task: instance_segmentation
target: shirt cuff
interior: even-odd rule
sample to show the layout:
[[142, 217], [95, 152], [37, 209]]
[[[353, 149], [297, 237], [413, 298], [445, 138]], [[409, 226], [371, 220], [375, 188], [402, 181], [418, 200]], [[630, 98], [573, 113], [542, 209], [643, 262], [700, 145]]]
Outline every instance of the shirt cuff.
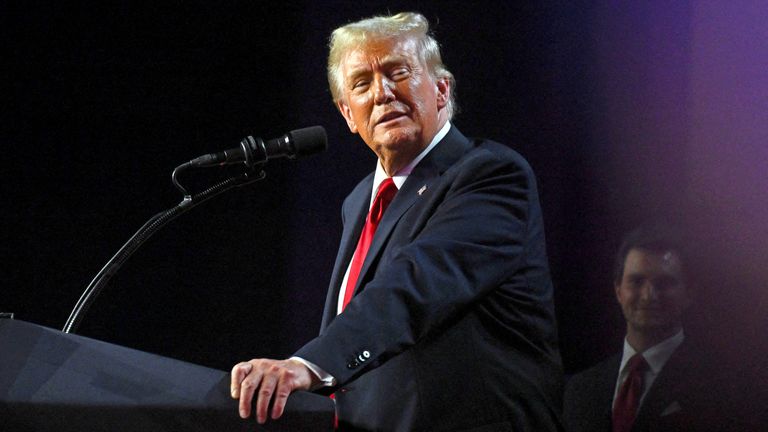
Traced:
[[322, 387], [330, 387], [336, 385], [336, 379], [331, 375], [313, 363], [306, 360], [300, 357], [293, 356], [288, 360], [294, 360], [299, 362], [306, 366], [321, 382], [310, 388], [310, 391], [315, 390]]

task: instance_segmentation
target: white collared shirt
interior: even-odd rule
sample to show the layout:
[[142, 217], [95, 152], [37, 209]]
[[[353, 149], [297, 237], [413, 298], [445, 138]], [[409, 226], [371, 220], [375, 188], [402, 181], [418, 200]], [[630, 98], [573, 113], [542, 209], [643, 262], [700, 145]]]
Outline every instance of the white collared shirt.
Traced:
[[[646, 350], [641, 354], [649, 366], [644, 375], [644, 381], [643, 390], [638, 407], [642, 405], [644, 399], [652, 385], [666, 363], [677, 348], [681, 345], [684, 340], [684, 333], [682, 329], [676, 334]], [[622, 359], [620, 365], [619, 374], [615, 388], [613, 400], [614, 404], [618, 393], [619, 389], [628, 376], [628, 371], [626, 366], [632, 356], [634, 356], [637, 352], [627, 341], [625, 337]]]

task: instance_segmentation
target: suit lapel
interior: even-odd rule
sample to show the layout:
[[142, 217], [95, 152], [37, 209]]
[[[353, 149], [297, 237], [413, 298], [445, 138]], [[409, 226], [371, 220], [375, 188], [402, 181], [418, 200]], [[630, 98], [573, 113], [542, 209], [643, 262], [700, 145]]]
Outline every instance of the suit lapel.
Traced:
[[602, 370], [598, 382], [599, 388], [597, 393], [600, 397], [594, 399], [596, 404], [593, 412], [598, 413], [599, 417], [596, 421], [596, 426], [595, 430], [611, 430], [612, 424], [612, 411], [613, 399], [616, 388], [616, 383], [618, 378], [621, 359], [621, 353], [609, 359], [607, 367]]
[[[368, 274], [373, 264], [387, 243], [389, 238], [397, 223], [404, 213], [418, 201], [421, 197], [418, 193], [419, 189], [425, 185], [428, 189], [437, 176], [421, 176], [417, 179], [411, 178], [415, 174], [412, 173], [395, 196], [395, 197], [385, 212], [378, 226], [372, 242], [365, 259], [355, 289], [356, 294], [359, 290], [364, 280], [368, 280]], [[417, 185], [417, 181], [422, 183]]]
[[635, 421], [635, 430], [646, 430], [658, 421], [665, 409], [675, 402], [680, 403], [685, 401], [679, 399], [688, 391], [683, 389], [689, 382], [692, 371], [689, 361], [691, 358], [689, 345], [685, 341], [672, 355], [660, 372], [646, 396]]
[[343, 231], [338, 254], [335, 262], [325, 306], [321, 327], [321, 332], [330, 322], [336, 316], [338, 300], [341, 284], [359, 239], [369, 209], [370, 197], [374, 175], [372, 173], [357, 185], [346, 201], [343, 210]]
[[[378, 226], [360, 273], [355, 290], [355, 295], [360, 291], [364, 281], [370, 280], [371, 274], [375, 269], [373, 265], [387, 245], [388, 241], [398, 222], [408, 209], [424, 197], [439, 179], [440, 175], [468, 151], [472, 144], [453, 125], [448, 134], [443, 139], [413, 170], [385, 212]], [[362, 221], [353, 231], [351, 250], [345, 258], [341, 274], [342, 278], [358, 240], [363, 225]], [[370, 198], [370, 193], [372, 186], [369, 182], [367, 203]], [[364, 220], [367, 213], [367, 206], [365, 212], [360, 219]], [[348, 246], [350, 239], [344, 244]]]

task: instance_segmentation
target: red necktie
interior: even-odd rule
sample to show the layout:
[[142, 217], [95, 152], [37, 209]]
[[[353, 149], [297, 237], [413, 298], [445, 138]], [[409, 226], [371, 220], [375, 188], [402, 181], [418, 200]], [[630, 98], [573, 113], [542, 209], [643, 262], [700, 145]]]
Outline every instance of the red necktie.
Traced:
[[384, 212], [394, 197], [398, 189], [391, 178], [386, 178], [380, 185], [372, 206], [369, 212], [358, 243], [352, 259], [343, 300], [342, 310], [346, 307], [353, 295], [363, 263], [374, 236], [376, 230]]
[[613, 411], [612, 427], [613, 432], [629, 432], [632, 428], [639, 406], [640, 399], [643, 392], [644, 382], [644, 372], [649, 366], [640, 353], [632, 356], [626, 366], [629, 372], [627, 378], [621, 386], [618, 393], [614, 404]]
[[[376, 230], [384, 212], [391, 202], [398, 189], [391, 178], [386, 178], [380, 185], [373, 203], [368, 215], [352, 259], [343, 300], [342, 311], [347, 306], [353, 295], [362, 266]], [[334, 429], [338, 429], [338, 418], [336, 414], [334, 416]], [[335, 400], [335, 393], [329, 396]]]

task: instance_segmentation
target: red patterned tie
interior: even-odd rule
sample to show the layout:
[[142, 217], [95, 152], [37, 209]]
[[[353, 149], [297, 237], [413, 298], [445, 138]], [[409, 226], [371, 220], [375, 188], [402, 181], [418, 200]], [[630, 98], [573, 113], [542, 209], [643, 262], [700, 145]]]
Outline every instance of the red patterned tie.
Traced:
[[353, 295], [363, 263], [374, 236], [375, 232], [384, 212], [394, 197], [398, 189], [391, 178], [386, 178], [380, 185], [372, 206], [369, 212], [358, 243], [352, 259], [344, 295], [342, 310], [346, 307]]
[[644, 373], [649, 366], [640, 353], [632, 356], [626, 366], [629, 372], [627, 378], [621, 386], [618, 393], [614, 404], [613, 411], [612, 428], [613, 432], [629, 432], [632, 428], [639, 406], [640, 399], [643, 392], [644, 382]]

